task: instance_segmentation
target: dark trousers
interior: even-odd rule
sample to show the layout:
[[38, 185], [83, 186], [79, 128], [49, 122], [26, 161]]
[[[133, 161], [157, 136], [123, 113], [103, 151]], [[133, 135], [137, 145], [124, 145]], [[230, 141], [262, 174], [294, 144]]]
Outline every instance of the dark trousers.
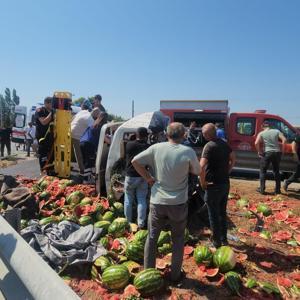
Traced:
[[6, 146], [7, 152], [8, 153], [6, 154], [11, 155], [11, 143], [10, 139], [6, 140], [1, 140], [1, 155], [3, 158], [4, 154], [4, 149]]
[[229, 191], [230, 187], [229, 183], [227, 184], [215, 184], [211, 186], [208, 186], [205, 192], [204, 200], [207, 205], [209, 218], [210, 226], [212, 233], [213, 244], [217, 247], [221, 246], [222, 243], [227, 243], [227, 215], [226, 210]]
[[30, 149], [33, 143], [33, 140], [31, 139], [26, 139], [26, 145], [27, 155], [29, 158], [30, 154]]
[[280, 179], [280, 170], [281, 152], [266, 152], [261, 159], [260, 164], [260, 191], [264, 193], [265, 189], [266, 174], [269, 167], [270, 163], [272, 164], [273, 172], [276, 184], [275, 187], [275, 193], [280, 193], [281, 180]]
[[54, 152], [53, 146], [54, 148], [54, 140], [52, 135], [48, 134], [44, 140], [40, 141], [38, 142], [38, 148], [39, 162], [41, 171], [47, 170], [45, 171], [50, 172], [54, 169], [53, 168]]
[[288, 185], [292, 183], [293, 182], [297, 181], [298, 178], [300, 178], [300, 162], [298, 162], [297, 167], [295, 173], [294, 173], [286, 180], [286, 184]]
[[80, 144], [80, 148], [82, 156], [84, 169], [83, 175], [86, 180], [92, 173], [92, 169], [95, 165], [95, 158], [96, 150], [93, 144], [92, 144], [88, 142], [83, 142], [81, 143]]
[[146, 241], [144, 253], [144, 265], [145, 269], [150, 268], [155, 268], [156, 263], [157, 241], [161, 231], [165, 227], [166, 223], [170, 224], [171, 228], [172, 250], [171, 275], [171, 279], [175, 281], [180, 278], [182, 262], [183, 261], [184, 239], [184, 234], [187, 222], [188, 208], [187, 203], [179, 205], [168, 205], [150, 204], [150, 210], [148, 220], [148, 229], [149, 233]]

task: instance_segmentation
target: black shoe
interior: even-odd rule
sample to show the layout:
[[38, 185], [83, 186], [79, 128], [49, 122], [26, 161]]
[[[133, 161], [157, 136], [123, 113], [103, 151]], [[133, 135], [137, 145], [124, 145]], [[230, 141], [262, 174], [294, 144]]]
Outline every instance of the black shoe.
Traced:
[[257, 188], [256, 191], [262, 195], [266, 195], [265, 191], [263, 191], [259, 188]]
[[287, 180], [284, 180], [283, 185], [283, 189], [286, 193], [288, 191], [288, 187]]

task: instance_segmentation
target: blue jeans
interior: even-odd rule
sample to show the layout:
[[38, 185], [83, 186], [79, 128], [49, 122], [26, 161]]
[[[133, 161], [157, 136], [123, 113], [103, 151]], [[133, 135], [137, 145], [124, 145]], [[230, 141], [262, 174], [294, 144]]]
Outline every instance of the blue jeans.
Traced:
[[147, 201], [146, 199], [148, 191], [148, 185], [146, 181], [141, 177], [133, 177], [126, 176], [125, 179], [124, 190], [125, 188], [124, 213], [128, 221], [132, 223], [132, 207], [135, 200], [137, 201], [137, 222], [139, 227], [144, 227], [146, 224]]
[[207, 205], [209, 218], [210, 226], [212, 233], [213, 244], [217, 247], [221, 246], [221, 244], [227, 243], [227, 215], [226, 211], [228, 196], [230, 185], [228, 184], [216, 184], [212, 186], [208, 186], [205, 192], [204, 200]]

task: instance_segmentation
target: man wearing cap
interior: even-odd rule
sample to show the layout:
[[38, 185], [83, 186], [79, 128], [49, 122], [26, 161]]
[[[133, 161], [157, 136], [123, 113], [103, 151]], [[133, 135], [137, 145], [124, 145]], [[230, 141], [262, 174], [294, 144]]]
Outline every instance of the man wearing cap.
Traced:
[[82, 174], [83, 176], [84, 168], [84, 167], [82, 155], [80, 148], [80, 139], [88, 127], [93, 125], [94, 121], [89, 111], [91, 108], [91, 104], [89, 100], [84, 100], [81, 106], [81, 111], [78, 112], [73, 119], [71, 123], [71, 127], [72, 143], [75, 154], [76, 160], [77, 161], [81, 176]]
[[[266, 173], [270, 164], [272, 164], [273, 170], [274, 175], [276, 184], [275, 185], [275, 194], [281, 194], [280, 186], [281, 188], [280, 173], [280, 165], [281, 157], [284, 151], [284, 144], [286, 143], [286, 139], [282, 133], [277, 129], [271, 128], [270, 124], [267, 120], [263, 122], [262, 127], [263, 131], [259, 133], [257, 137], [255, 142], [255, 146], [258, 152], [260, 159], [260, 186], [257, 190], [260, 194], [265, 194], [265, 189]], [[279, 140], [282, 142], [282, 146], [280, 145]]]
[[126, 152], [126, 173], [124, 189], [125, 189], [124, 209], [124, 213], [128, 221], [132, 223], [132, 207], [135, 200], [137, 201], [137, 223], [139, 228], [144, 228], [146, 225], [146, 220], [147, 204], [146, 199], [148, 191], [148, 185], [145, 179], [136, 171], [132, 165], [131, 161], [135, 156], [148, 148], [150, 146], [147, 144], [148, 134], [146, 127], [138, 127], [136, 134], [136, 140], [130, 141], [126, 144], [125, 154]]
[[105, 113], [106, 111], [104, 107], [101, 103], [102, 99], [102, 96], [98, 94], [99, 95], [95, 95], [94, 98], [93, 104], [93, 108], [99, 108], [100, 111]]

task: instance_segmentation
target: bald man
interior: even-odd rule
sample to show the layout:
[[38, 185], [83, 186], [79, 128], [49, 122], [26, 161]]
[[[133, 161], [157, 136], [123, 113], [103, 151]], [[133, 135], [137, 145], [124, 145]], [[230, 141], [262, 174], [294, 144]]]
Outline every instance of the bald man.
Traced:
[[[185, 132], [184, 126], [180, 123], [171, 123], [167, 129], [168, 142], [157, 143], [151, 146], [146, 150], [134, 157], [132, 164], [136, 170], [147, 182], [151, 186], [150, 211], [148, 219], [148, 228], [149, 232], [145, 246], [144, 263], [144, 268], [155, 268], [157, 245], [157, 241], [160, 233], [164, 228], [167, 221], [171, 225], [172, 249], [171, 280], [177, 283], [181, 278], [181, 269], [183, 257], [184, 239], [184, 232], [186, 227], [188, 208], [187, 204], [188, 196], [188, 173], [199, 175], [200, 170], [199, 164], [196, 154], [193, 149], [180, 144], [183, 140]], [[147, 165], [153, 170], [153, 174], [150, 174], [146, 167]]]
[[204, 199], [207, 205], [211, 230], [212, 232], [212, 239], [213, 245], [217, 248], [223, 245], [227, 245], [227, 219], [226, 209], [229, 190], [230, 188], [229, 175], [234, 165], [235, 160], [234, 155], [230, 147], [224, 140], [217, 138], [215, 124], [209, 123], [202, 126], [202, 132], [204, 137], [208, 142], [203, 149], [200, 164], [200, 182], [201, 186], [205, 191], [205, 195]]

